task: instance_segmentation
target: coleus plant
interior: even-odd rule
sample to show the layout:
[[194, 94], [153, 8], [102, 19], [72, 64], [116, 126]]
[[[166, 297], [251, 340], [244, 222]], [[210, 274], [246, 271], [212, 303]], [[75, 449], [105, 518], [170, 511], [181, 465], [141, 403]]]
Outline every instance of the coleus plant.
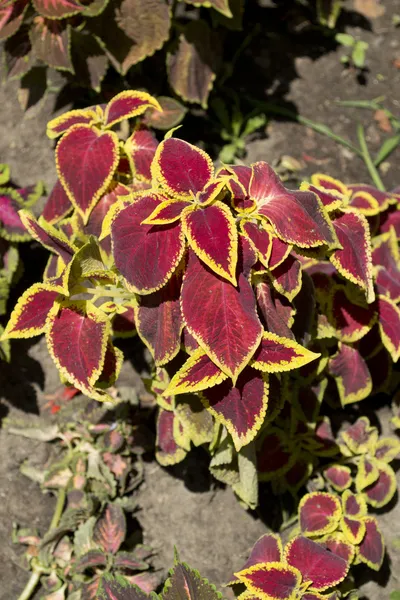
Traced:
[[215, 171], [210, 157], [203, 151], [168, 133], [160, 144], [141, 119], [125, 142], [118, 138], [113, 127], [123, 120], [161, 112], [159, 102], [144, 92], [125, 91], [105, 105], [71, 111], [48, 123], [49, 137], [60, 138], [56, 150], [58, 180], [38, 221], [26, 210], [19, 215], [30, 234], [52, 252], [42, 282], [34, 285], [19, 299], [2, 339], [26, 337], [45, 333], [50, 353], [64, 381], [94, 399], [109, 401], [115, 398], [114, 387], [124, 357], [114, 340], [137, 334], [154, 358], [154, 371], [147, 384], [158, 405], [156, 453], [160, 462], [166, 466], [183, 460], [192, 445], [205, 445], [213, 456], [209, 467], [216, 477], [231, 485], [247, 505], [257, 505], [257, 478], [296, 494], [324, 459], [341, 455], [326, 413], [359, 401], [390, 384], [390, 370], [400, 353], [398, 293], [398, 192], [384, 193], [364, 185], [349, 186], [322, 174], [316, 175], [297, 190], [287, 190], [269, 165], [261, 161], [249, 167], [232, 165]]
[[[178, 5], [168, 0], [113, 0], [0, 0], [0, 40], [4, 42], [4, 63], [7, 79], [22, 78], [22, 88], [29, 88], [36, 83], [36, 88], [48, 75], [45, 70], [56, 69], [62, 73], [75, 85], [87, 87], [100, 92], [103, 80], [110, 66], [124, 77], [129, 69], [168, 45], [164, 53], [164, 60], [170, 88], [185, 101], [199, 103], [205, 107], [221, 62], [222, 50], [220, 42], [221, 33], [233, 24], [233, 28], [240, 29], [245, 0], [233, 3], [228, 0], [185, 0]], [[175, 115], [183, 112], [183, 108], [174, 99], [166, 99], [165, 103], [175, 111]], [[206, 9], [195, 19], [187, 17], [187, 13], [193, 16], [195, 7]]]
[[[18, 243], [31, 240], [31, 236], [24, 226], [18, 214], [20, 209], [33, 207], [43, 192], [43, 187], [41, 183], [23, 188], [16, 187], [10, 181], [10, 170], [8, 165], [0, 163], [0, 318], [7, 314], [7, 302], [11, 288], [18, 282], [23, 271], [23, 266], [19, 256]], [[0, 359], [10, 360], [9, 342], [3, 340], [0, 344]], [[3, 327], [0, 322], [0, 332], [3, 332]]]
[[27, 462], [22, 465], [21, 472], [40, 484], [45, 494], [51, 492], [57, 496], [54, 515], [48, 532], [40, 536], [37, 531], [26, 527], [16, 527], [13, 536], [14, 542], [27, 546], [24, 566], [31, 570], [31, 577], [26, 586], [24, 598], [29, 598], [39, 583], [43, 586], [45, 600], [96, 599], [103, 575], [122, 575], [129, 581], [148, 591], [154, 589], [160, 582], [159, 573], [150, 570], [149, 560], [153, 554], [152, 549], [139, 543], [140, 531], [128, 529], [126, 516], [136, 509], [136, 498], [132, 495], [143, 479], [141, 456], [151, 445], [151, 436], [137, 408], [137, 399], [133, 396], [112, 411], [102, 405], [89, 400], [75, 399], [62, 406], [54, 422], [43, 418], [37, 423], [8, 420], [6, 424], [10, 433], [56, 444], [57, 449], [52, 460], [41, 470]]

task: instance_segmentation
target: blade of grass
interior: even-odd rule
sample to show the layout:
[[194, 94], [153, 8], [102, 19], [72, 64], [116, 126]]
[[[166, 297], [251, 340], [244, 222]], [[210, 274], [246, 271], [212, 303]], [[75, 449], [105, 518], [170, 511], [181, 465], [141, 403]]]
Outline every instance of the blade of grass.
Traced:
[[[296, 122], [312, 129], [318, 133], [327, 137], [347, 148], [356, 154], [361, 157], [363, 156], [361, 151], [349, 141], [336, 134], [326, 125], [313, 121], [294, 112], [289, 109], [267, 102], [260, 102], [256, 101], [256, 103], [263, 111], [286, 117]], [[254, 104], [254, 100], [250, 99], [249, 100]]]
[[389, 157], [392, 152], [400, 145], [400, 133], [397, 133], [384, 141], [382, 145], [375, 158], [374, 163], [375, 167], [379, 167], [380, 164]]
[[370, 175], [376, 187], [380, 190], [385, 192], [385, 187], [370, 155], [366, 142], [364, 129], [362, 124], [358, 124], [357, 130], [358, 138], [363, 159], [368, 169]]

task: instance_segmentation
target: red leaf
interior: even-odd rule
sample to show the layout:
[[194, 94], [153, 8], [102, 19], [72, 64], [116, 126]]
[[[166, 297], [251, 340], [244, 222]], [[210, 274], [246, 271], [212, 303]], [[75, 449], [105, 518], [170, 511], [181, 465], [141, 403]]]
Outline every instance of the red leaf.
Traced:
[[182, 140], [170, 138], [163, 141], [158, 147], [154, 161], [152, 165], [152, 172], [153, 178], [173, 196], [182, 198], [191, 199], [195, 195], [203, 190], [213, 177], [214, 169], [211, 159], [205, 152], [194, 146]]
[[301, 289], [302, 283], [302, 277], [301, 264], [293, 255], [289, 255], [282, 263], [273, 270], [272, 277], [272, 282], [276, 290], [283, 295], [290, 301], [293, 301]]
[[[283, 557], [282, 543], [280, 537], [275, 534], [265, 534], [259, 538], [252, 549], [249, 557], [244, 565], [239, 571], [244, 571], [255, 565], [260, 563], [281, 562]], [[239, 581], [235, 575], [230, 583], [239, 582]]]
[[165, 393], [167, 396], [176, 394], [200, 391], [218, 384], [222, 383], [227, 377], [210, 359], [201, 348], [197, 348], [172, 379]]
[[367, 201], [371, 199], [375, 202], [371, 203], [376, 205], [376, 210], [374, 214], [385, 211], [392, 204], [396, 203], [396, 198], [389, 192], [381, 191], [371, 185], [363, 184], [352, 184], [347, 187], [351, 190], [350, 206], [359, 206], [359, 200], [366, 199]]
[[366, 534], [358, 549], [358, 556], [361, 561], [365, 563], [371, 568], [378, 572], [382, 565], [385, 551], [383, 537], [378, 527], [376, 519], [373, 517], [368, 517], [364, 520], [366, 527]]
[[323, 591], [340, 583], [346, 576], [349, 568], [349, 564], [339, 556], [327, 550], [315, 542], [305, 537], [299, 536], [287, 544], [285, 551], [286, 560], [288, 564], [298, 569], [301, 573], [304, 581], [311, 581], [311, 588], [319, 591]]
[[56, 161], [59, 178], [70, 200], [83, 219], [86, 223], [91, 212], [99, 198], [103, 195], [111, 181], [118, 164], [119, 157], [118, 146], [118, 138], [114, 132], [101, 132], [87, 125], [75, 125], [62, 137], [56, 148]]
[[296, 592], [300, 586], [301, 582], [301, 575], [298, 569], [292, 567], [278, 562], [266, 563], [257, 564], [241, 572], [235, 574], [241, 582], [245, 584], [248, 590], [254, 594], [257, 598], [262, 598], [266, 600], [291, 600], [297, 595]]
[[275, 334], [270, 332], [264, 332], [261, 342], [254, 355], [252, 363], [253, 367], [262, 371], [271, 373], [289, 371], [300, 367], [321, 356], [310, 351], [291, 339], [281, 338]]
[[268, 384], [264, 377], [249, 367], [244, 370], [239, 376], [235, 387], [229, 380], [204, 391], [201, 397], [205, 406], [218, 421], [225, 425], [231, 435], [237, 451], [252, 441], [263, 423], [267, 407], [268, 397]]
[[267, 430], [267, 434], [263, 437], [257, 457], [257, 469], [260, 481], [268, 481], [284, 474], [293, 466], [296, 458], [288, 448], [282, 433], [278, 430]]
[[86, 391], [95, 383], [102, 371], [110, 329], [109, 321], [100, 310], [83, 302], [60, 304], [58, 312], [52, 315], [47, 333], [48, 347], [54, 361], [63, 375], [79, 389]]
[[342, 496], [342, 500], [343, 510], [344, 514], [348, 515], [352, 517], [356, 517], [365, 516], [367, 513], [367, 507], [365, 501], [361, 495], [355, 494], [347, 489]]
[[364, 522], [357, 518], [352, 518], [345, 516], [342, 522], [342, 528], [347, 538], [351, 543], [355, 545], [360, 543], [363, 538], [365, 534], [365, 527]]
[[172, 360], [180, 350], [180, 341], [183, 324], [180, 308], [180, 303], [181, 275], [174, 274], [164, 286], [158, 291], [152, 294], [144, 296], [140, 299], [140, 304], [136, 312], [136, 327], [140, 337], [149, 349], [153, 356], [156, 366], [160, 366]]
[[125, 151], [128, 157], [131, 167], [133, 175], [146, 181], [151, 181], [151, 164], [154, 157], [159, 142], [151, 131], [144, 127], [140, 127], [134, 131], [125, 144]]
[[182, 215], [182, 228], [191, 247], [200, 259], [214, 272], [236, 285], [236, 270], [238, 251], [238, 238], [236, 225], [229, 208], [220, 201], [212, 205], [197, 209], [188, 208]]
[[69, 17], [83, 11], [84, 7], [74, 0], [33, 0], [33, 3], [37, 11], [43, 16], [50, 19], [61, 19]]
[[305, 182], [301, 184], [300, 189], [302, 191], [307, 191], [312, 192], [317, 195], [328, 212], [335, 210], [341, 207], [345, 204], [346, 197], [344, 193], [334, 189], [330, 189], [328, 190], [322, 187], [317, 186], [310, 183]]
[[392, 357], [393, 362], [397, 362], [400, 356], [400, 309], [393, 301], [386, 297], [380, 295], [377, 297], [378, 315], [378, 321], [381, 338], [384, 345]]
[[180, 219], [183, 212], [187, 207], [191, 206], [191, 203], [187, 201], [177, 200], [165, 200], [158, 205], [148, 218], [143, 221], [144, 224], [155, 225], [159, 225], [170, 224]]
[[350, 195], [348, 187], [340, 181], [328, 175], [317, 173], [311, 176], [311, 183], [316, 186], [324, 189], [329, 190], [343, 194], [345, 197]]
[[262, 223], [254, 223], [250, 221], [242, 221], [241, 222], [241, 228], [243, 232], [253, 245], [259, 260], [267, 268], [272, 248], [272, 237], [268, 231], [263, 225]]
[[46, 284], [35, 284], [26, 290], [19, 299], [12, 313], [2, 338], [28, 338], [43, 333], [45, 329], [47, 317], [49, 312], [60, 293], [62, 289]]
[[340, 557], [344, 560], [350, 565], [353, 560], [355, 551], [353, 545], [346, 541], [346, 539], [343, 534], [339, 533], [335, 533], [327, 536], [318, 542], [320, 544], [326, 549]]
[[389, 270], [384, 267], [377, 267], [376, 270], [375, 281], [378, 293], [382, 295], [387, 296], [397, 304], [400, 300], [400, 269], [393, 269]]
[[361, 302], [355, 302], [350, 299], [347, 294], [344, 286], [334, 288], [329, 310], [328, 319], [336, 330], [339, 339], [345, 342], [354, 342], [359, 340], [368, 333], [371, 328], [376, 317], [376, 313], [373, 307], [366, 305], [362, 305]]
[[342, 406], [359, 401], [369, 396], [372, 390], [372, 380], [366, 363], [357, 349], [351, 347], [345, 344], [340, 343], [338, 351], [329, 361], [329, 371], [335, 378]]
[[186, 274], [183, 282], [181, 298], [181, 304], [184, 321], [190, 332], [213, 361], [229, 376], [236, 379], [247, 363], [257, 347], [260, 341], [262, 333], [262, 327], [256, 313], [256, 305], [253, 290], [244, 275], [239, 273], [237, 289], [228, 282], [216, 276], [204, 266], [194, 253], [190, 250]]
[[324, 470], [324, 476], [333, 487], [338, 491], [343, 491], [351, 486], [352, 483], [351, 470], [349, 467], [342, 465], [333, 465]]
[[123, 306], [127, 309], [125, 311], [117, 314], [114, 316], [112, 323], [113, 334], [117, 337], [122, 338], [128, 338], [133, 336], [136, 331], [135, 319], [134, 310], [133, 306]]
[[179, 463], [185, 458], [186, 452], [183, 448], [179, 447], [174, 438], [173, 433], [175, 416], [174, 413], [160, 408], [157, 421], [156, 457], [162, 466], [166, 466]]
[[292, 323], [292, 317], [293, 309], [286, 299], [277, 297], [267, 282], [263, 281], [259, 281], [256, 285], [256, 292], [257, 302], [266, 330], [281, 337], [294, 340], [294, 336], [289, 327]]
[[364, 492], [368, 503], [375, 508], [381, 508], [391, 501], [397, 489], [396, 478], [394, 471], [387, 463], [379, 462], [378, 467], [379, 475], [377, 481], [365, 489]]
[[380, 231], [383, 233], [389, 232], [392, 227], [398, 240], [400, 237], [400, 212], [398, 207], [394, 206], [381, 215], [380, 219]]
[[59, 21], [46, 19], [40, 16], [35, 16], [30, 29], [29, 35], [32, 48], [32, 52], [36, 58], [53, 68], [65, 71], [74, 72], [70, 54], [70, 26], [64, 21]]
[[30, 236], [21, 220], [20, 215], [17, 213], [23, 208], [22, 199], [16, 190], [9, 188], [10, 189], [0, 188], [0, 236], [6, 239], [16, 241], [23, 241], [28, 240]]
[[112, 222], [111, 229], [112, 245], [115, 264], [134, 292], [141, 294], [149, 294], [161, 288], [170, 278], [181, 260], [185, 247], [185, 242], [180, 223], [162, 226], [146, 225], [142, 223], [154, 210], [160, 202], [160, 197], [154, 194], [145, 193], [138, 195], [133, 203], [128, 201], [121, 206], [121, 210], [117, 212]]
[[339, 241], [342, 246], [342, 250], [335, 250], [331, 256], [330, 259], [341, 275], [353, 283], [359, 286], [365, 291], [367, 302], [372, 302], [375, 296], [373, 288], [372, 277], [372, 264], [370, 235], [368, 223], [364, 216], [355, 212], [348, 211], [340, 215], [332, 222]]
[[12, 36], [17, 32], [22, 23], [25, 11], [30, 0], [15, 0], [13, 3], [8, 0], [2, 0], [0, 3], [0, 41], [3, 41]]
[[315, 194], [310, 192], [294, 191], [287, 190], [271, 167], [266, 162], [259, 162], [252, 165], [253, 172], [249, 188], [250, 197], [256, 201], [258, 213], [268, 219], [279, 237], [289, 243], [293, 243], [301, 247], [312, 247], [327, 244], [331, 246], [336, 244], [335, 236], [322, 204]]
[[41, 215], [45, 221], [51, 224], [56, 223], [68, 215], [68, 213], [72, 211], [73, 207], [59, 179], [58, 178], [47, 200]]
[[107, 105], [104, 114], [104, 125], [109, 128], [124, 119], [129, 119], [144, 113], [149, 108], [156, 108], [156, 110], [162, 110], [157, 100], [147, 93], [138, 91], [129, 90], [125, 90], [114, 96]]
[[353, 425], [349, 426], [342, 434], [343, 439], [354, 454], [364, 454], [368, 452], [376, 442], [378, 437], [376, 428], [371, 426], [368, 417], [359, 417]]
[[126, 536], [126, 521], [123, 509], [116, 504], [108, 503], [102, 515], [95, 525], [93, 536], [94, 541], [106, 552], [112, 554], [116, 554]]
[[51, 120], [47, 125], [47, 135], [51, 140], [65, 133], [73, 126], [79, 124], [84, 124], [89, 125], [99, 121], [101, 112], [99, 113], [93, 108], [89, 108], [85, 109], [78, 109], [69, 111]]
[[24, 225], [34, 239], [35, 239], [46, 248], [60, 256], [65, 265], [69, 264], [76, 250], [76, 248], [69, 242], [64, 234], [50, 225], [43, 223], [39, 224], [31, 214], [27, 211], [23, 210], [19, 214]]
[[306, 535], [322, 535], [333, 532], [337, 528], [342, 512], [340, 503], [338, 499], [335, 495], [323, 492], [313, 492], [304, 496], [300, 502], [299, 507], [299, 519], [301, 531]]

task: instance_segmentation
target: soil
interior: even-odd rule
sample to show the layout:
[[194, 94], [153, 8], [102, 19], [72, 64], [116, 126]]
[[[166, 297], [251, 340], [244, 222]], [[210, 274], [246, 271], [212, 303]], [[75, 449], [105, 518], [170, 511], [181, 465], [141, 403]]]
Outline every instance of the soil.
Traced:
[[[345, 70], [339, 60], [343, 51], [332, 44], [322, 50], [319, 39], [312, 38], [306, 51], [303, 43], [293, 41], [279, 59], [265, 49], [259, 39], [247, 49], [238, 65], [241, 75], [235, 84], [238, 91], [245, 89], [250, 96], [262, 85], [265, 99], [290, 108], [299, 114], [330, 126], [338, 134], [356, 143], [356, 125], [359, 120], [365, 124], [369, 147], [375, 152], [387, 134], [383, 132], [370, 111], [340, 108], [335, 100], [365, 100], [385, 96], [385, 107], [400, 115], [400, 70], [393, 65], [400, 57], [400, 30], [393, 27], [391, 18], [400, 12], [400, 0], [386, 0], [384, 15], [369, 22], [365, 19], [357, 21], [350, 11], [346, 30], [370, 43], [367, 56], [368, 70], [361, 78], [353, 69]], [[174, 544], [179, 549], [181, 557], [218, 585], [228, 580], [232, 571], [240, 566], [257, 537], [266, 531], [264, 523], [253, 513], [245, 512], [230, 490], [216, 485], [210, 480], [200, 455], [195, 452], [181, 467], [167, 470], [152, 462], [146, 466], [145, 481], [138, 494], [139, 511], [138, 518], [144, 530], [144, 539], [157, 549], [155, 567], [165, 570], [172, 564]], [[54, 500], [50, 495], [43, 495], [38, 486], [18, 472], [20, 466], [29, 456], [42, 465], [48, 460], [50, 451], [47, 444], [9, 435], [3, 427], [0, 431], [0, 566], [0, 600], [16, 600], [28, 577], [19, 565], [19, 549], [11, 543], [12, 524], [35, 526], [43, 532], [51, 519]], [[49, 190], [56, 178], [52, 145], [45, 137], [46, 122], [54, 115], [55, 98], [50, 95], [38, 106], [23, 114], [16, 100], [16, 83], [0, 89], [0, 102], [3, 117], [0, 124], [0, 161], [10, 163], [14, 181], [23, 186], [42, 178]], [[325, 171], [345, 181], [369, 181], [367, 170], [361, 160], [347, 149], [301, 125], [283, 120], [269, 122], [265, 135], [249, 141], [246, 163], [261, 159], [274, 163], [286, 154], [300, 161], [305, 166], [298, 176], [306, 176], [316, 171]], [[33, 420], [45, 411], [46, 395], [54, 392], [59, 386], [58, 374], [49, 357], [43, 339], [32, 343], [20, 341], [12, 344], [13, 365], [0, 364], [0, 418], [26, 416]], [[387, 543], [388, 557], [381, 572], [375, 575], [368, 571], [368, 582], [362, 582], [366, 570], [358, 572], [363, 597], [373, 600], [388, 599], [390, 591], [400, 587], [400, 505], [394, 501], [389, 510], [378, 517]], [[388, 159], [383, 177], [389, 189], [399, 184], [400, 149]], [[36, 270], [32, 259], [19, 288], [25, 288], [34, 278]], [[138, 377], [130, 366], [124, 373], [124, 384], [138, 385]], [[389, 427], [390, 411], [385, 407], [378, 413], [384, 430]], [[38, 264], [44, 258], [38, 253]], [[224, 589], [224, 597], [231, 593]]]

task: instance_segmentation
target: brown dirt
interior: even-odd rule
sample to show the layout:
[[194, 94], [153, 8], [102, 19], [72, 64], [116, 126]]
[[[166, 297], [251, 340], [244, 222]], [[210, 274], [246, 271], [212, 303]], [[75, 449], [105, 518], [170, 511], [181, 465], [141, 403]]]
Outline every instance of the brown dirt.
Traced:
[[[138, 517], [144, 529], [145, 540], [157, 548], [156, 566], [164, 569], [172, 564], [174, 544], [183, 558], [216, 583], [221, 585], [241, 563], [252, 544], [266, 530], [262, 522], [241, 508], [230, 490], [214, 487], [203, 467], [192, 458], [183, 468], [170, 472], [153, 463], [147, 465], [145, 484], [141, 487], [138, 498], [140, 509]], [[348, 137], [354, 142], [356, 122], [360, 120], [367, 126], [368, 140], [373, 150], [377, 149], [384, 134], [373, 121], [371, 112], [352, 109], [342, 109], [333, 103], [337, 99], [371, 99], [381, 95], [386, 95], [386, 107], [400, 114], [400, 71], [393, 66], [393, 60], [400, 57], [400, 37], [391, 24], [392, 14], [400, 14], [400, 0], [386, 0], [386, 15], [373, 22], [373, 33], [358, 29], [350, 30], [370, 43], [366, 86], [359, 84], [353, 71], [343, 71], [337, 50], [316, 59], [297, 54], [292, 63], [295, 72], [284, 100], [296, 105], [300, 114], [329, 125], [339, 134]], [[0, 498], [0, 600], [16, 600], [28, 576], [18, 565], [18, 550], [11, 542], [12, 523], [37, 526], [43, 532], [51, 519], [53, 499], [42, 494], [38, 486], [20, 474], [19, 465], [32, 455], [40, 465], [49, 458], [46, 445], [10, 435], [0, 429]], [[3, 117], [0, 124], [0, 161], [11, 164], [13, 177], [21, 186], [42, 178], [50, 189], [55, 179], [55, 172], [52, 145], [45, 137], [45, 125], [52, 112], [53, 99], [50, 95], [39, 108], [24, 116], [15, 99], [16, 85], [0, 89], [0, 101]], [[359, 159], [330, 140], [293, 123], [275, 121], [267, 128], [267, 138], [250, 142], [246, 162], [262, 159], [272, 162], [285, 154], [304, 160], [304, 155], [311, 157], [301, 176], [322, 170], [347, 181], [368, 180], [366, 169]], [[13, 343], [13, 366], [0, 364], [0, 416], [28, 414], [34, 420], [45, 402], [44, 394], [54, 392], [60, 382], [42, 340], [34, 345], [23, 342]], [[400, 504], [393, 503], [391, 510], [378, 517], [387, 541], [391, 563], [391, 573], [387, 563], [382, 572], [362, 587], [362, 592], [369, 600], [388, 599], [390, 590], [399, 588], [400, 556], [395, 546], [400, 537]], [[390, 158], [385, 180], [390, 187], [400, 183], [398, 165], [400, 154], [399, 150]], [[260, 52], [259, 69], [267, 68], [269, 59]], [[384, 411], [381, 415], [383, 423], [387, 428], [389, 413]], [[125, 382], [134, 379], [132, 371]], [[283, 69], [279, 77], [285, 78]]]

